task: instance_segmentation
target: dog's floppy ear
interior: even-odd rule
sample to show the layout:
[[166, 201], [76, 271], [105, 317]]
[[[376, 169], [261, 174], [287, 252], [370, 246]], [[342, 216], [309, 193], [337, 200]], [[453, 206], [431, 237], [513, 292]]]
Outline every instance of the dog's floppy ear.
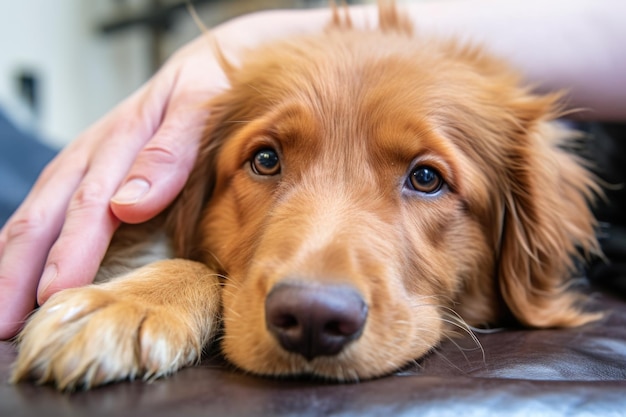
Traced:
[[[234, 124], [226, 122], [232, 118], [232, 102], [238, 103], [232, 96], [230, 88], [215, 97], [207, 105], [207, 111], [209, 115], [199, 147], [197, 159], [185, 186], [171, 207], [167, 216], [166, 228], [171, 238], [176, 256], [201, 261], [205, 254], [201, 253], [198, 233], [203, 211], [211, 196], [215, 184], [216, 164], [217, 154], [222, 144], [234, 128]], [[204, 30], [206, 40], [212, 48], [213, 56], [226, 77], [228, 82], [232, 84], [232, 77], [237, 71], [236, 65], [227, 58], [221, 48], [218, 41], [204, 26], [192, 8], [191, 11], [198, 25]]]
[[502, 222], [502, 228], [498, 246], [497, 269], [501, 293], [512, 314], [524, 325], [535, 327], [577, 326], [600, 317], [596, 314], [583, 313], [580, 307], [581, 296], [568, 290], [567, 281], [575, 271], [578, 258], [600, 252], [595, 235], [595, 221], [588, 204], [600, 190], [580, 159], [563, 149], [572, 133], [542, 119], [550, 112], [552, 99], [527, 97], [524, 101], [517, 104], [516, 110], [521, 129], [518, 137], [511, 141], [507, 150], [503, 196], [498, 213]]
[[206, 135], [201, 142], [197, 160], [184, 188], [170, 208], [167, 215], [166, 226], [168, 234], [171, 238], [174, 251], [176, 256], [188, 259], [201, 260], [202, 254], [198, 252], [199, 248], [198, 233], [203, 211], [211, 196], [215, 181], [215, 160], [221, 141], [215, 140], [215, 135], [209, 132], [212, 126], [208, 126]]

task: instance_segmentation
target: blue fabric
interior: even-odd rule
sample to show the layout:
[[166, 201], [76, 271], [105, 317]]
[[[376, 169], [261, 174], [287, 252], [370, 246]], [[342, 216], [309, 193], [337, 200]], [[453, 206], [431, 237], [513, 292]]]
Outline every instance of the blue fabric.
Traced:
[[35, 137], [18, 129], [6, 116], [0, 109], [0, 225], [3, 225], [27, 194], [42, 169], [55, 156], [56, 151], [42, 143]]

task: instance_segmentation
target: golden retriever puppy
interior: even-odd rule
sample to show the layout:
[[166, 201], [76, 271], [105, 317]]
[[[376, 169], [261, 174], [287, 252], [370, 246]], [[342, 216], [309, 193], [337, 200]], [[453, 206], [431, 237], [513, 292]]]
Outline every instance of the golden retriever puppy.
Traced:
[[[553, 124], [560, 111], [556, 95], [537, 95], [519, 83], [521, 79], [504, 64], [477, 47], [419, 37], [393, 7], [381, 5], [379, 29], [368, 31], [353, 30], [337, 13], [326, 33], [278, 42], [250, 51], [237, 69], [225, 65], [231, 87], [210, 103], [210, 117], [197, 164], [182, 194], [163, 216], [147, 224], [120, 230], [94, 285], [60, 292], [37, 311], [22, 332], [13, 381], [31, 378], [65, 389], [94, 386], [116, 380], [159, 377], [198, 361], [206, 344], [219, 343], [226, 358], [244, 371], [267, 376], [308, 375], [345, 382], [386, 375], [428, 353], [450, 334], [454, 315], [473, 327], [514, 322], [531, 327], [578, 326], [598, 317], [580, 310], [580, 297], [566, 288], [577, 259], [598, 251], [592, 215], [587, 204], [598, 189], [578, 159], [564, 150], [573, 135]], [[223, 326], [219, 341], [213, 336]]]

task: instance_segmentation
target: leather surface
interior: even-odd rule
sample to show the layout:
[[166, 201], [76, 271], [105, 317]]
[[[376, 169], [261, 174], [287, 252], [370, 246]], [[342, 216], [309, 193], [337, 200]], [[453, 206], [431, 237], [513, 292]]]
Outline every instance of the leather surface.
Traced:
[[607, 317], [599, 322], [579, 328], [564, 330], [536, 330], [510, 329], [478, 335], [483, 351], [468, 336], [444, 342], [441, 347], [421, 361], [392, 376], [354, 384], [336, 384], [319, 381], [277, 380], [246, 375], [229, 367], [216, 358], [206, 359], [198, 366], [186, 369], [167, 378], [148, 383], [139, 381], [117, 383], [87, 392], [61, 394], [48, 387], [39, 387], [26, 382], [13, 387], [6, 383], [16, 350], [7, 342], [0, 343], [0, 416], [98, 416], [103, 415], [164, 416], [168, 415], [191, 416], [211, 415], [312, 416], [322, 415], [387, 416], [422, 415], [427, 416], [500, 414], [509, 416], [552, 415], [626, 415], [626, 301], [606, 293], [596, 293], [590, 307], [607, 311]]

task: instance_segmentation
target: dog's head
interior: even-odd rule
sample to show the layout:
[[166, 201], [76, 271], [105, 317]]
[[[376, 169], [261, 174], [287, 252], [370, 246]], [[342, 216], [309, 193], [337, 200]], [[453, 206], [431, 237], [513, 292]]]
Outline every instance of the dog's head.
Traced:
[[335, 26], [325, 34], [273, 44], [249, 53], [241, 67], [228, 72], [231, 88], [212, 102], [209, 130], [196, 168], [172, 215], [179, 254], [213, 264], [228, 277], [223, 284], [223, 350], [229, 359], [242, 368], [259, 374], [282, 375], [306, 373], [346, 381], [385, 374], [427, 353], [445, 336], [457, 313], [469, 324], [497, 323], [510, 316], [525, 325], [539, 327], [579, 325], [594, 317], [578, 310], [576, 297], [563, 288], [578, 253], [596, 251], [592, 216], [586, 204], [595, 186], [577, 160], [560, 148], [566, 137], [549, 122], [557, 115], [556, 96], [532, 95], [506, 66], [475, 48], [409, 36], [410, 30], [392, 10], [382, 10], [380, 31], [360, 32]]

